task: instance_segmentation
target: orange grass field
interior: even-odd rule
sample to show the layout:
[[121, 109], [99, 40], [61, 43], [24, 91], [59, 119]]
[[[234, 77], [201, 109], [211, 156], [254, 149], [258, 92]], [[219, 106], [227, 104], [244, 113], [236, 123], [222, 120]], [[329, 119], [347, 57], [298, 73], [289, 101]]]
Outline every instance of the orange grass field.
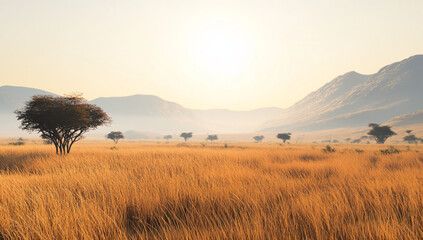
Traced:
[[400, 153], [383, 155], [380, 151], [388, 145], [332, 145], [337, 151], [333, 153], [323, 153], [321, 144], [291, 144], [282, 146], [275, 143], [245, 144], [231, 143], [225, 148], [223, 143], [203, 144], [198, 143], [178, 144], [121, 142], [115, 150], [110, 143], [84, 141], [76, 144], [69, 156], [63, 157], [54, 155], [54, 147], [41, 144], [29, 143], [23, 146], [10, 146], [5, 142], [0, 142], [0, 239], [423, 239], [423, 149], [418, 145], [396, 145]]

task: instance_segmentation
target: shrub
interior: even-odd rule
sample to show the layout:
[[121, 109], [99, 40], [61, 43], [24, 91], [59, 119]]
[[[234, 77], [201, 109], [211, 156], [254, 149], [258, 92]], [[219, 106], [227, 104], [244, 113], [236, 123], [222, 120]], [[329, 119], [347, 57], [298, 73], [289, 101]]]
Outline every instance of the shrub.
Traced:
[[400, 150], [394, 147], [395, 146], [390, 146], [386, 149], [380, 150], [381, 153], [385, 155], [391, 154], [400, 153]]
[[10, 142], [9, 145], [18, 146], [24, 145], [26, 143], [23, 141], [16, 141], [14, 142]]
[[328, 145], [323, 149], [322, 150], [323, 152], [328, 153], [332, 153], [336, 151], [335, 148], [334, 148], [329, 145]]
[[361, 149], [356, 149], [354, 150], [358, 153], [363, 153], [365, 151]]

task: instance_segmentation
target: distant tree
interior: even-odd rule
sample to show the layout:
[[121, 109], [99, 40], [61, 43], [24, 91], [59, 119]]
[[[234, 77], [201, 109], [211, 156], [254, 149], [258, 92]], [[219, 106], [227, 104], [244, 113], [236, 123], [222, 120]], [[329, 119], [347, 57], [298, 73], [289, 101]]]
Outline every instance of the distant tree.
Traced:
[[279, 133], [277, 136], [277, 138], [282, 140], [284, 144], [288, 139], [289, 141], [291, 137], [291, 133]]
[[346, 142], [350, 142], [352, 139], [351, 138], [348, 138], [344, 139]]
[[356, 139], [352, 141], [350, 142], [352, 143], [360, 143], [361, 141], [361, 139]]
[[187, 132], [182, 132], [184, 133], [181, 133], [180, 137], [184, 138], [185, 142], [190, 138], [192, 138], [193, 134], [192, 132], [186, 133]]
[[370, 127], [372, 128], [367, 134], [373, 137], [375, 137], [374, 138], [378, 144], [382, 144], [390, 137], [394, 135], [396, 135], [396, 133], [392, 131], [390, 126], [381, 126], [378, 124], [374, 123], [370, 123], [369, 126]]
[[50, 139], [56, 147], [56, 154], [65, 155], [69, 153], [73, 144], [82, 138], [84, 133], [97, 127], [111, 122], [109, 116], [99, 107], [95, 105], [89, 104], [79, 95], [59, 96], [35, 95], [26, 103], [22, 110], [15, 111], [17, 118], [21, 123], [20, 128], [31, 132], [34, 131], [41, 134], [42, 139]]
[[113, 131], [109, 133], [106, 136], [107, 139], [111, 139], [112, 140], [117, 144], [120, 139], [124, 139], [124, 136], [122, 132], [118, 131]]
[[411, 130], [406, 130], [405, 132], [408, 134], [409, 134], [413, 131]]
[[172, 139], [172, 135], [166, 135], [162, 138], [168, 141], [170, 139]]
[[410, 144], [417, 144], [420, 139], [421, 138], [418, 138], [413, 134], [409, 135], [408, 135], [403, 138], [403, 140], [409, 143]]
[[254, 136], [253, 138], [256, 142], [257, 143], [261, 142], [264, 138], [265, 137], [261, 135], [259, 136]]
[[218, 136], [216, 135], [208, 135], [208, 138], [207, 136], [206, 141], [210, 140], [212, 142], [214, 140], [218, 140]]

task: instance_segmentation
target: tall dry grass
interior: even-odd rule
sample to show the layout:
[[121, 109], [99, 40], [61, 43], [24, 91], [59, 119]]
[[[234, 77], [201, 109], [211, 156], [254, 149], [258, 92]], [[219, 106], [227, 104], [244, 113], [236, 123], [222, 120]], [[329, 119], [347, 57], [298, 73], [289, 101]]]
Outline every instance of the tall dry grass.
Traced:
[[335, 145], [336, 153], [326, 153], [322, 151], [323, 145], [230, 144], [226, 149], [222, 144], [209, 144], [205, 146], [193, 143], [186, 145], [142, 143], [130, 143], [120, 144], [117, 150], [110, 149], [110, 144], [79, 143], [67, 157], [56, 156], [51, 146], [38, 145], [16, 146], [0, 145], [0, 239], [231, 239], [423, 239], [423, 157], [419, 146], [396, 146], [403, 151], [398, 154], [381, 154], [379, 150], [387, 146], [365, 145]]

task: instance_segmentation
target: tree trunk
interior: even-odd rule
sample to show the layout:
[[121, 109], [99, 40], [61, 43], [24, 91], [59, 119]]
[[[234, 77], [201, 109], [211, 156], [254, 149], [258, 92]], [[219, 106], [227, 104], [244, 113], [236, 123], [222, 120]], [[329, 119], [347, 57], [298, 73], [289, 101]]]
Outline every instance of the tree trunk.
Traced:
[[57, 156], [59, 153], [58, 150], [59, 152], [58, 148], [58, 144], [54, 142], [56, 152]]

